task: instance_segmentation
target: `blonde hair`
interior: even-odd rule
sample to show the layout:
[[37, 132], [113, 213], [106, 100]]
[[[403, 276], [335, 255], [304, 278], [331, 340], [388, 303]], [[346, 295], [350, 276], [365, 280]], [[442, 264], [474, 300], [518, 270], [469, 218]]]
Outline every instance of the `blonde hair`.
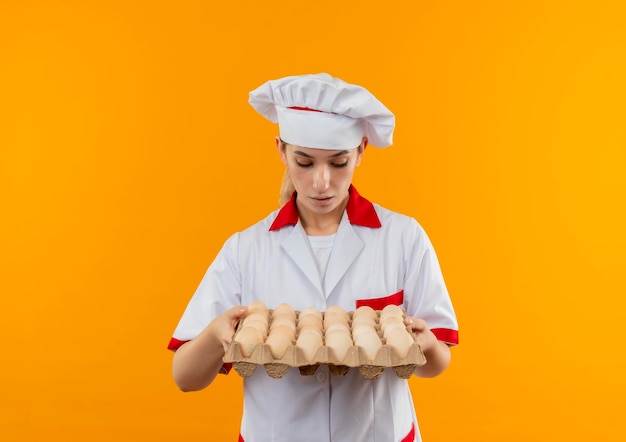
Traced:
[[295, 190], [295, 188], [290, 178], [289, 173], [287, 168], [285, 168], [281, 184], [279, 200], [279, 206], [281, 207], [285, 204], [291, 199], [292, 195]]
[[[291, 199], [292, 195], [295, 190], [295, 187], [292, 182], [289, 173], [288, 168], [285, 168], [282, 179], [279, 196], [279, 207], [283, 206]], [[279, 138], [280, 148], [285, 152], [287, 143]]]

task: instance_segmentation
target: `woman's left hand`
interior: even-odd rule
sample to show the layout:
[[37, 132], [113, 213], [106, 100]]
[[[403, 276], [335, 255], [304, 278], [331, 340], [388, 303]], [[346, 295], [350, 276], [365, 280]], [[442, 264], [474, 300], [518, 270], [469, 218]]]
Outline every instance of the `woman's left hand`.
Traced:
[[426, 364], [416, 367], [415, 374], [421, 377], [435, 377], [444, 371], [449, 365], [451, 356], [449, 348], [445, 343], [438, 340], [434, 334], [429, 328], [425, 320], [419, 318], [407, 317], [405, 322], [413, 331], [415, 335], [415, 340], [419, 345], [426, 359]]
[[437, 345], [439, 341], [428, 327], [426, 321], [422, 319], [410, 317], [407, 317], [405, 321], [406, 325], [410, 326], [414, 333], [416, 342], [417, 342], [424, 353], [428, 352]]

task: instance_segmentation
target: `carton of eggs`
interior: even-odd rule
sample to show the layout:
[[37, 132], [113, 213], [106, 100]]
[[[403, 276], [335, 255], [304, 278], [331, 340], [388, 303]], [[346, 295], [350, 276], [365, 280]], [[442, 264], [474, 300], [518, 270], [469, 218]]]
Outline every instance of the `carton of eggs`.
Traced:
[[302, 375], [313, 375], [320, 364], [327, 364], [332, 375], [345, 375], [350, 368], [358, 368], [366, 379], [376, 379], [386, 367], [392, 369], [398, 377], [409, 378], [417, 366], [423, 365], [426, 361], [411, 331], [405, 324], [405, 312], [397, 306], [391, 304], [379, 311], [363, 305], [350, 313], [338, 306], [331, 306], [324, 312], [312, 307], [296, 311], [288, 304], [281, 304], [270, 310], [258, 300], [248, 305], [248, 314], [240, 321], [230, 346], [224, 357], [224, 362], [231, 362], [236, 371], [243, 377], [250, 376], [261, 364], [272, 378], [283, 377], [289, 368], [297, 367]]

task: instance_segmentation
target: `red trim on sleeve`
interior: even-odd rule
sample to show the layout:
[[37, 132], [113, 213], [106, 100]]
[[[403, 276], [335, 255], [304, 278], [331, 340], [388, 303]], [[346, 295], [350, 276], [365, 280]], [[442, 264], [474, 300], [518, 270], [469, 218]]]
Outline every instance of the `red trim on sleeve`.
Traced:
[[[372, 203], [360, 195], [352, 184], [349, 189], [349, 199], [346, 208], [348, 218], [351, 224], [373, 228], [380, 228], [381, 224], [380, 220]], [[290, 200], [281, 208], [269, 229], [271, 231], [278, 230], [288, 225], [296, 225], [299, 218], [296, 203], [297, 194], [294, 192]]]
[[386, 306], [391, 304], [398, 305], [402, 305], [403, 301], [403, 290], [401, 290], [394, 294], [385, 297], [365, 299], [361, 299], [356, 301], [356, 307], [367, 306], [371, 307], [375, 310], [382, 310]]
[[241, 435], [240, 433], [239, 435], [238, 442], [245, 442], [242, 436]]
[[433, 328], [431, 330], [438, 340], [452, 345], [457, 345], [459, 342], [458, 331], [450, 329], [442, 328]]
[[175, 351], [179, 348], [185, 343], [189, 341], [187, 340], [179, 340], [175, 338], [171, 338], [167, 348], [169, 350]]
[[415, 425], [416, 424], [412, 423], [410, 432], [400, 441], [403, 442], [414, 442], [415, 438]]

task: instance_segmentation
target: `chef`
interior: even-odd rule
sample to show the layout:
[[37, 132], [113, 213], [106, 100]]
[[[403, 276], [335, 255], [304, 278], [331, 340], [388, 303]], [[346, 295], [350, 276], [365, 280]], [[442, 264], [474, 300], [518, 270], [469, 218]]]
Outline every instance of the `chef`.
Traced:
[[[280, 208], [246, 230], [232, 234], [209, 267], [174, 332], [169, 348], [174, 351], [173, 378], [183, 392], [204, 389], [221, 373], [228, 373], [231, 367], [222, 361], [238, 322], [247, 314], [246, 305], [260, 300], [271, 309], [286, 302], [298, 311], [311, 306], [323, 311], [336, 304], [349, 312], [364, 304], [378, 310], [391, 303], [402, 307], [428, 362], [414, 371], [418, 377], [435, 377], [450, 365], [450, 347], [458, 343], [457, 321], [432, 244], [421, 226], [413, 218], [385, 209], [360, 195], [351, 180], [369, 145], [381, 148], [391, 145], [395, 121], [393, 114], [365, 88], [347, 83], [327, 74], [292, 76], [269, 81], [250, 93], [249, 102], [258, 112], [280, 128], [275, 142], [279, 157], [286, 167], [287, 185], [294, 189], [290, 199]], [[263, 369], [244, 379], [244, 400], [240, 442], [326, 442], [405, 442], [421, 440], [408, 382], [387, 368], [376, 380], [366, 380], [359, 370], [352, 369], [344, 376], [331, 375], [324, 364], [311, 376], [302, 376], [296, 367], [279, 379], [270, 378]]]

